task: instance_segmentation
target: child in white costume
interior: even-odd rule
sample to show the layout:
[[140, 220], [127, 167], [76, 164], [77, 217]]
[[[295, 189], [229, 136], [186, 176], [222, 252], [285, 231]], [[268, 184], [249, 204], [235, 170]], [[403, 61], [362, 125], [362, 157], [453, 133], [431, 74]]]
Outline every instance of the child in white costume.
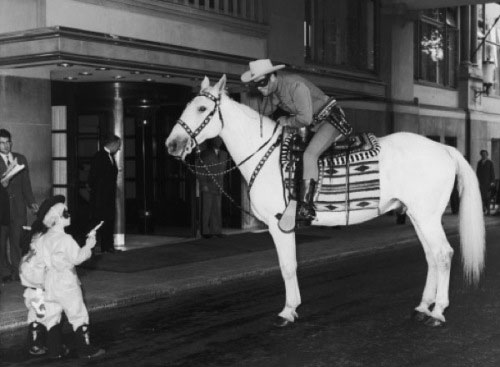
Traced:
[[37, 216], [42, 222], [46, 229], [42, 235], [31, 244], [38, 262], [42, 261], [45, 266], [44, 293], [45, 315], [40, 321], [47, 328], [47, 346], [49, 355], [56, 358], [64, 355], [64, 348], [61, 342], [61, 316], [64, 312], [76, 335], [76, 348], [79, 356], [89, 358], [95, 357], [104, 354], [104, 350], [90, 345], [90, 339], [88, 327], [89, 317], [87, 309], [84, 303], [80, 284], [75, 267], [91, 257], [93, 248], [96, 244], [95, 233], [90, 233], [84, 246], [80, 247], [71, 235], [65, 233], [65, 227], [70, 226], [71, 220], [67, 208], [64, 204], [65, 196], [58, 195], [43, 201]]

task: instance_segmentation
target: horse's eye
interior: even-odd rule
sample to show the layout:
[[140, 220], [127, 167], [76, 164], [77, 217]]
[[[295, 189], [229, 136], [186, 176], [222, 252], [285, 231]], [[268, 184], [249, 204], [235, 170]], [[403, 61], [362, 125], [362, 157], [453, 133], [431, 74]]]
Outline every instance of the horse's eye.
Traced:
[[200, 106], [198, 109], [199, 112], [204, 112], [208, 109], [204, 106]]

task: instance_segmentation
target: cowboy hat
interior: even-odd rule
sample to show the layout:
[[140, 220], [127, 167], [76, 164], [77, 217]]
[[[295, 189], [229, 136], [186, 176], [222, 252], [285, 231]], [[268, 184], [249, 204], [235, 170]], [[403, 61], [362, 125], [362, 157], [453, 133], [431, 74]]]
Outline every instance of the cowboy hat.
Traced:
[[255, 80], [267, 74], [272, 73], [285, 67], [285, 65], [278, 65], [274, 66], [269, 59], [260, 59], [253, 61], [249, 62], [249, 70], [242, 74], [241, 77], [242, 82], [247, 83]]
[[46, 199], [40, 206], [39, 209], [36, 214], [37, 220], [42, 221], [43, 221], [46, 215], [51, 208], [55, 205], [59, 203], [64, 203], [66, 198], [62, 195], [56, 195]]

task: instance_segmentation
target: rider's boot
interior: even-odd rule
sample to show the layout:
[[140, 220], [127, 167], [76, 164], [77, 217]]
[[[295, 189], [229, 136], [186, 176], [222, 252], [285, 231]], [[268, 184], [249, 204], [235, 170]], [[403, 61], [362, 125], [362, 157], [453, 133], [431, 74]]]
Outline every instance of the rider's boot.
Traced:
[[301, 195], [297, 211], [297, 215], [296, 220], [308, 224], [316, 217], [315, 208], [314, 209], [313, 199], [316, 186], [316, 181], [313, 179], [306, 179], [301, 181]]

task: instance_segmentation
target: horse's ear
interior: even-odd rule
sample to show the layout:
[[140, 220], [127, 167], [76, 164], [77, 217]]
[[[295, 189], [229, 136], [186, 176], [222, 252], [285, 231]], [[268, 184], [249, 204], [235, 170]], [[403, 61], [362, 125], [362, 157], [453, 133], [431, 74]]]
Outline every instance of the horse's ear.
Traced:
[[219, 93], [224, 92], [226, 85], [226, 81], [227, 79], [225, 73], [218, 82], [215, 87], [217, 90], [218, 88]]
[[201, 84], [201, 90], [203, 90], [209, 87], [210, 86], [210, 82], [208, 77], [206, 76], [205, 76]]

